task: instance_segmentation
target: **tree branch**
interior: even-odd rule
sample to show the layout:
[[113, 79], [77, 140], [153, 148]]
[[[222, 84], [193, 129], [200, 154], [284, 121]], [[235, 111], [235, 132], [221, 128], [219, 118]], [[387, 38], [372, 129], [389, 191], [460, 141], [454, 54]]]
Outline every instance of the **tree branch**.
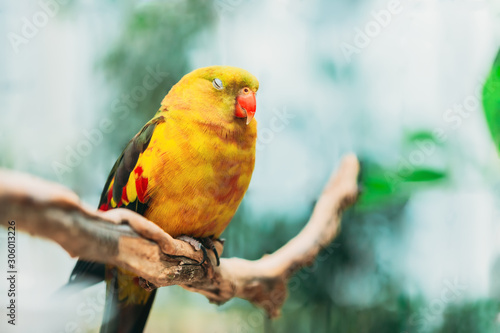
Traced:
[[[105, 212], [98, 211], [83, 204], [75, 193], [57, 184], [14, 171], [0, 170], [0, 224], [6, 226], [9, 220], [16, 220], [16, 231], [22, 231], [52, 240], [61, 245], [71, 256], [118, 266], [130, 271], [158, 286], [180, 285], [189, 290], [203, 294], [212, 302], [221, 304], [234, 297], [243, 298], [266, 310], [270, 317], [278, 316], [287, 294], [287, 282], [292, 275], [303, 267], [312, 264], [321, 249], [329, 245], [338, 233], [342, 211], [355, 202], [358, 194], [357, 181], [359, 163], [354, 155], [347, 155], [343, 160], [337, 172], [332, 175], [316, 205], [309, 221], [300, 233], [275, 252], [253, 261], [237, 258], [222, 258], [219, 267], [214, 265], [215, 260], [211, 254], [210, 261], [201, 266], [191, 264], [202, 262], [202, 251], [195, 251], [188, 243], [173, 238], [156, 225], [134, 212], [124, 209], [116, 209]], [[222, 244], [216, 243], [218, 250], [222, 253]]]

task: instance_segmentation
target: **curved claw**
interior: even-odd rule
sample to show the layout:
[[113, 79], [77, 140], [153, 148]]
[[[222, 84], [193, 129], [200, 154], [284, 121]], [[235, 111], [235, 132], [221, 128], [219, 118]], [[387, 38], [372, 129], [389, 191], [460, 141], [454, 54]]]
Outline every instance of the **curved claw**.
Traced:
[[214, 243], [213, 242], [212, 238], [211, 238], [208, 237], [203, 239], [202, 244], [212, 250], [216, 258], [216, 265], [219, 266], [220, 266], [220, 260], [219, 255], [216, 248]]
[[183, 235], [177, 238], [178, 239], [184, 241], [190, 244], [196, 250], [203, 250], [203, 259], [201, 263], [195, 264], [201, 266], [207, 261], [208, 257], [207, 248], [213, 251], [216, 258], [216, 265], [219, 266], [220, 264], [220, 258], [214, 243], [213, 242], [212, 238], [208, 237], [204, 238], [195, 238], [187, 235]]
[[199, 263], [194, 265], [196, 265], [201, 266], [207, 261], [208, 257], [207, 251], [205, 246], [200, 241], [202, 252], [203, 250], [203, 260]]
[[216, 258], [216, 265], [219, 266], [220, 266], [220, 259], [217, 251], [214, 245], [213, 251]]

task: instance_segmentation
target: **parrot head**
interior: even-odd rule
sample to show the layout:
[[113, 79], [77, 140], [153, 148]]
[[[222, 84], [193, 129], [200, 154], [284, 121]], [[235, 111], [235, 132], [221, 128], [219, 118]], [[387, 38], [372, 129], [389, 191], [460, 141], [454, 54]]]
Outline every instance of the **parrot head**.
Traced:
[[170, 91], [162, 102], [162, 107], [169, 110], [176, 110], [175, 112], [191, 113], [191, 116], [206, 123], [215, 125], [232, 124], [239, 126], [254, 124], [253, 120], [256, 110], [256, 94], [259, 84], [256, 78], [247, 71], [236, 67], [224, 66], [211, 66], [198, 69], [184, 76]]

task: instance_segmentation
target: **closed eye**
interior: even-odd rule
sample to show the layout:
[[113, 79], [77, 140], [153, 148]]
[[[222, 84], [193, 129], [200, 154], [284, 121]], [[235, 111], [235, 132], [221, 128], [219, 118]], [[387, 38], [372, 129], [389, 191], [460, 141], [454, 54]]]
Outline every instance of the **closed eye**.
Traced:
[[220, 90], [224, 89], [223, 88], [223, 84], [221, 80], [217, 78], [215, 78], [212, 82], [215, 89]]

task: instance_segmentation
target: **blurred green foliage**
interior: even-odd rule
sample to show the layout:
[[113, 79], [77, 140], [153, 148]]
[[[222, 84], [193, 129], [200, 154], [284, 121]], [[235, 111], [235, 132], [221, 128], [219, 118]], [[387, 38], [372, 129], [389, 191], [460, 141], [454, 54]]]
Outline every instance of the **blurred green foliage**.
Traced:
[[500, 302], [497, 300], [483, 300], [457, 305], [451, 305], [445, 310], [444, 317], [444, 322], [442, 326], [436, 333], [469, 333], [474, 332], [483, 333], [489, 333], [500, 332], [500, 327], [498, 319], [498, 316], [500, 312]]
[[[210, 29], [215, 19], [211, 1], [188, 0], [186, 1], [170, 1], [148, 2], [133, 8], [123, 15], [123, 29], [116, 42], [112, 45], [98, 66], [105, 75], [109, 83], [116, 87], [117, 97], [111, 103], [111, 107], [119, 106], [126, 107], [127, 117], [112, 117], [118, 122], [117, 127], [122, 129], [110, 137], [112, 145], [118, 145], [122, 147], [154, 114], [159, 108], [163, 98], [173, 85], [185, 74], [189, 71], [188, 55], [194, 39], [200, 31]], [[151, 89], [143, 81], [152, 71], [159, 73], [161, 82]], [[133, 92], [139, 90], [146, 91], [145, 96]]]
[[490, 73], [484, 85], [483, 94], [483, 103], [485, 115], [489, 130], [498, 151], [500, 152], [500, 51], [499, 51], [493, 65]]
[[362, 159], [362, 167], [360, 179], [360, 184], [362, 193], [356, 206], [360, 209], [368, 210], [397, 203], [405, 203], [416, 190], [428, 188], [426, 187], [438, 183], [447, 179], [447, 171], [444, 167], [440, 168], [418, 160], [416, 164], [413, 160], [413, 155], [424, 157], [424, 161], [431, 155], [442, 145], [434, 136], [431, 132], [423, 130], [422, 131], [412, 132], [406, 135], [403, 143], [399, 160], [393, 165], [381, 165], [374, 161], [370, 160]]

